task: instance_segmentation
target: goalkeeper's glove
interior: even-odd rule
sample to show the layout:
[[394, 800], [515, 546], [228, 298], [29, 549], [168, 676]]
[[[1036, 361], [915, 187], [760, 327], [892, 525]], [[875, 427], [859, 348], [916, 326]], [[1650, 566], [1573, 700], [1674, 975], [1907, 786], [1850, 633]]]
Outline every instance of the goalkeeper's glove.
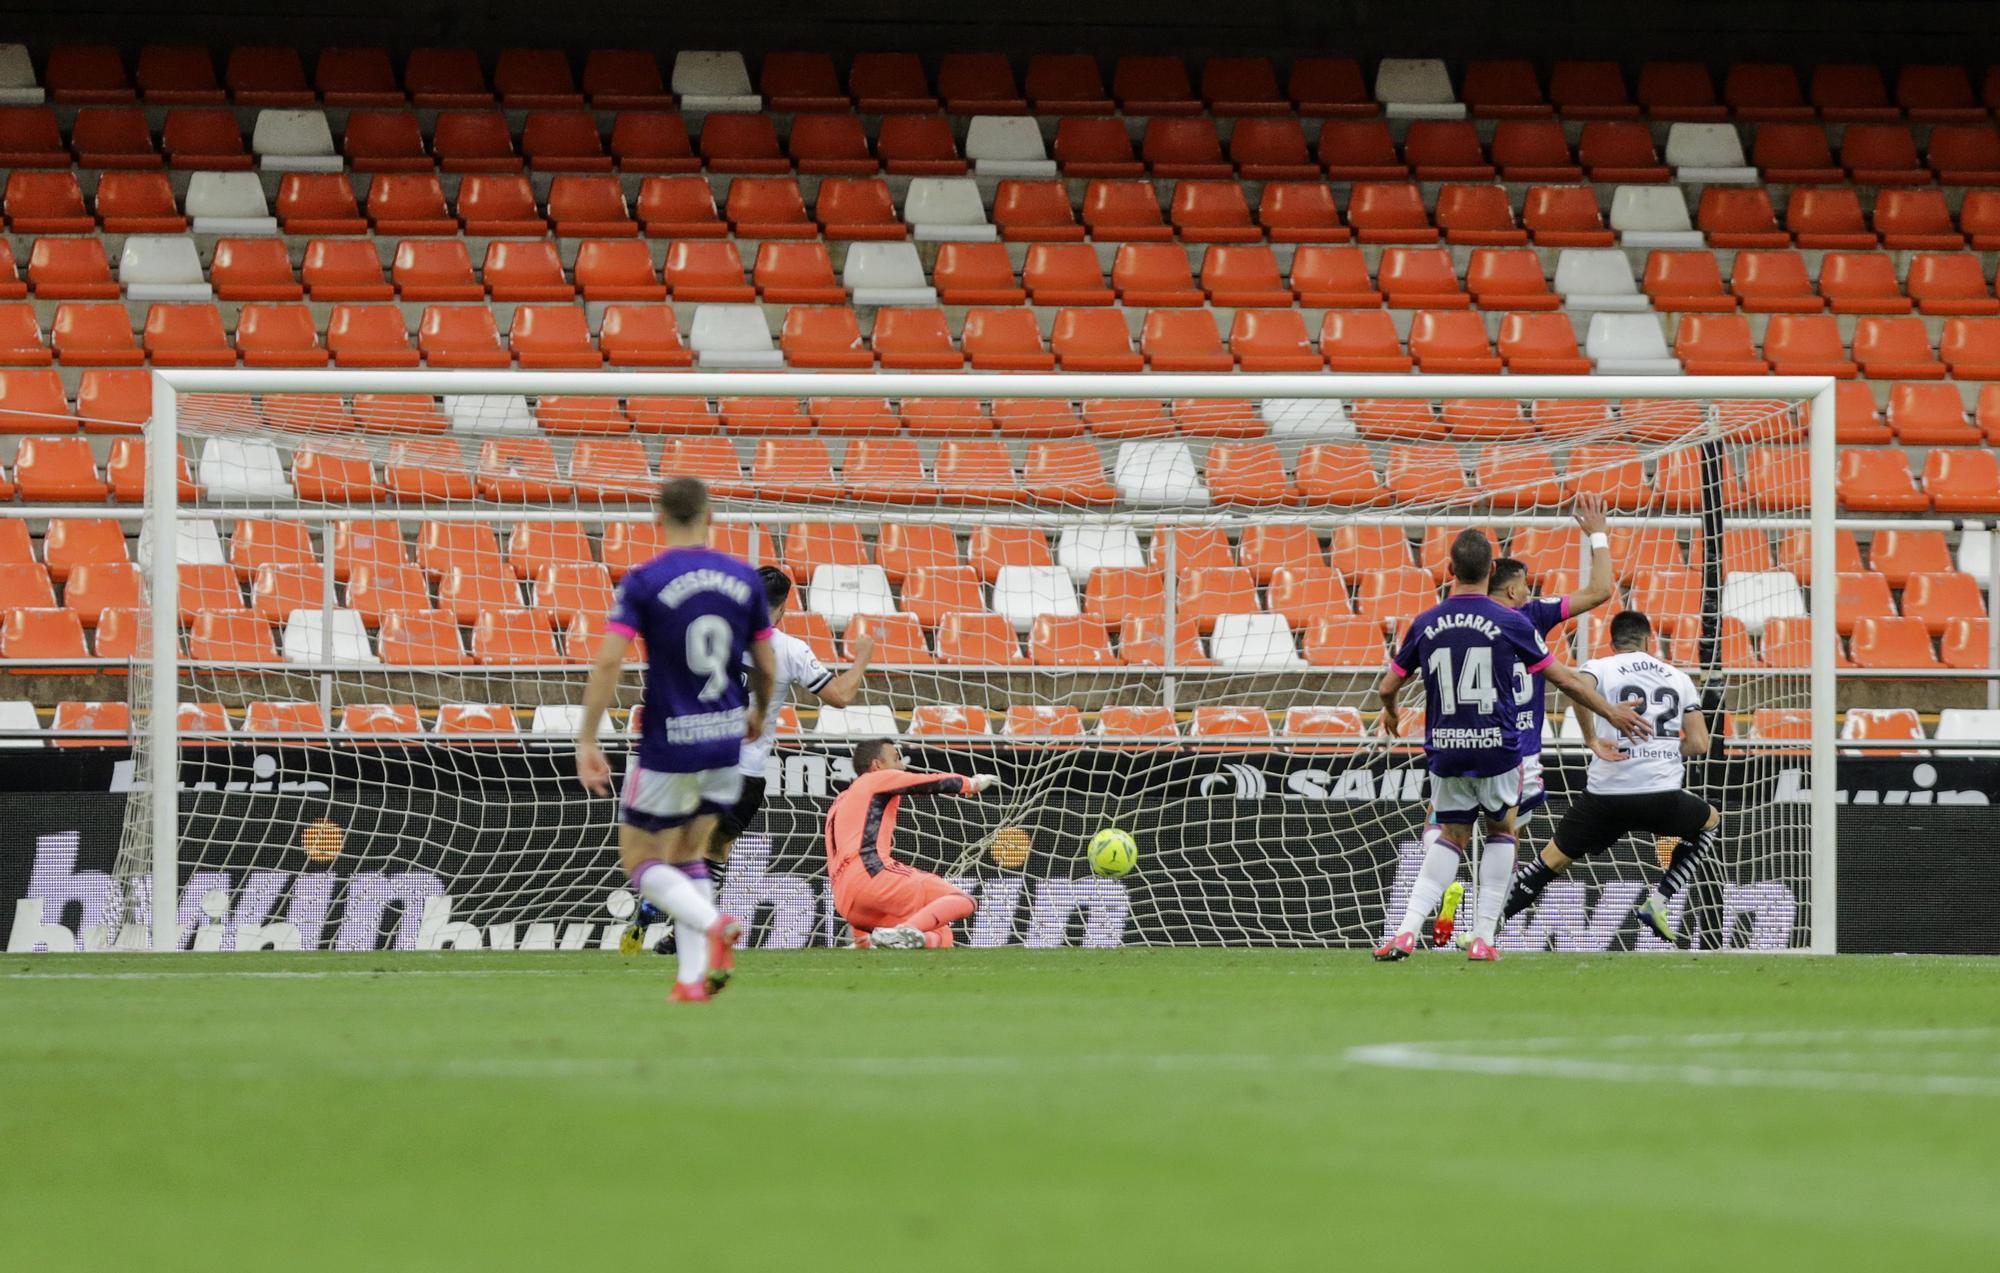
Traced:
[[996, 789], [1000, 784], [999, 779], [992, 775], [975, 775], [966, 779], [968, 794], [981, 794], [989, 790]]

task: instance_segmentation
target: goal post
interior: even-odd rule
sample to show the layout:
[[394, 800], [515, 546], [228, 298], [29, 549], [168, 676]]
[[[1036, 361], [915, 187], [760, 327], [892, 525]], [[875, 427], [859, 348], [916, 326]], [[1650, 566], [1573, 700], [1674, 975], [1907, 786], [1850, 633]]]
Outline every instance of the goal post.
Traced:
[[[662, 471], [653, 451], [661, 436], [648, 436], [647, 470], [631, 490], [587, 494], [569, 472], [570, 445], [605, 421], [574, 428], [574, 413], [663, 400], [706, 402], [711, 410], [763, 400], [794, 419], [808, 417], [807, 405], [840, 400], [885, 402], [898, 413], [914, 402], [975, 403], [981, 421], [1000, 403], [1057, 403], [1078, 419], [1080, 439], [1096, 443], [1108, 461], [1113, 449], [1135, 442], [1192, 436], [1211, 446], [1219, 439], [1278, 438], [1289, 474], [1305, 448], [1323, 444], [1360, 445], [1378, 472], [1404, 442], [1456, 447], [1471, 496], [1430, 492], [1419, 479], [1406, 496], [1339, 503], [1290, 502], [1245, 504], [1186, 499], [1153, 491], [1138, 499], [1052, 496], [953, 500], [934, 491], [918, 501], [876, 498], [858, 490], [798, 504], [779, 487], [747, 487], [718, 501], [717, 523], [750, 528], [752, 548], [802, 522], [866, 528], [872, 536], [883, 526], [944, 527], [954, 536], [977, 534], [980, 527], [1032, 528], [1052, 543], [1063, 537], [1113, 540], [1138, 552], [1141, 534], [1150, 533], [1150, 553], [1136, 562], [1164, 578], [1157, 660], [1138, 655], [1144, 627], [1108, 628], [1119, 644], [1099, 662], [1037, 664], [1012, 669], [959, 663], [929, 653], [940, 634], [927, 628], [918, 641], [923, 660], [887, 668], [897, 682], [889, 697], [897, 730], [913, 727], [916, 707], [977, 698], [997, 706], [1008, 693], [1037, 709], [1077, 708], [1116, 741], [1096, 743], [1116, 761], [1115, 774], [1074, 763], [1079, 738], [990, 738], [977, 745], [1007, 744], [1033, 754], [1022, 771], [1035, 787], [1028, 800], [1068, 801], [1082, 791], [1101, 799], [1108, 784], [1157, 782], [1186, 785], [1189, 755], [1226, 761], [1228, 752], [1252, 749], [1280, 757], [1339, 752], [1379, 764], [1410, 766], [1413, 741], [1311, 736], [1293, 732], [1291, 707], [1319, 707], [1338, 697], [1341, 713], [1363, 702], [1360, 663], [1323, 664], [1297, 656], [1295, 647], [1271, 653], [1266, 664], [1222, 644], [1226, 640], [1305, 642], [1308, 631], [1267, 621], [1276, 604], [1256, 602], [1259, 622], [1229, 624], [1203, 609], [1198, 621], [1186, 617], [1206, 604], [1191, 578], [1182, 532], [1217, 532], [1229, 546], [1257, 527], [1304, 527], [1319, 543], [1338, 542], [1344, 528], [1397, 527], [1412, 542], [1434, 528], [1474, 526], [1555, 532], [1569, 523], [1566, 495], [1576, 471], [1563, 470], [1561, 499], [1549, 499], [1544, 460], [1576, 457], [1576, 447], [1615, 442], [1640, 457], [1663, 486], [1667, 460], [1695, 483], [1695, 496], [1662, 509], [1659, 489], [1612, 516], [1619, 529], [1688, 535], [1686, 553], [1701, 552], [1699, 619], [1687, 637], [1722, 716], [1711, 724], [1737, 764], [1767, 776], [1777, 749], [1727, 735], [1728, 692], [1744, 683], [1763, 686], [1749, 700], [1770, 703], [1785, 685], [1788, 705], [1811, 716], [1806, 761], [1810, 817], [1804, 829], [1758, 825], [1759, 849], [1800, 895], [1800, 915], [1782, 945], [1824, 953], [1835, 951], [1836, 829], [1835, 825], [1836, 513], [1833, 380], [1815, 377], [1224, 375], [646, 373], [446, 371], [176, 369], [155, 371], [144, 517], [155, 565], [147, 575], [151, 615], [143, 664], [134, 668], [135, 791], [118, 866], [126, 921], [148, 920], [150, 944], [157, 951], [187, 948], [190, 925], [227, 920], [206, 908], [207, 899], [181, 896], [189, 880], [218, 879], [261, 862], [211, 812], [198, 815], [204, 831], [190, 839], [186, 786], [190, 765], [204, 771], [217, 763], [186, 743], [219, 741], [184, 723], [182, 707], [210, 698], [281, 692], [287, 699], [316, 693], [326, 733], [301, 737], [325, 747], [361, 745], [382, 749], [399, 740], [349, 738], [336, 732], [335, 709], [395, 683], [394, 697], [416, 700], [426, 723], [475, 681], [488, 687], [511, 676], [522, 707], [581, 700], [577, 665], [541, 666], [531, 659], [468, 668], [385, 665], [368, 654], [368, 667], [343, 662], [335, 619], [350, 612], [334, 595], [334, 544], [340, 525], [420, 523], [580, 525], [591, 534], [593, 550], [607, 529], [646, 521], [645, 489]], [[1336, 923], [1317, 913], [1351, 890], [1367, 893], [1373, 906], [1394, 889], [1394, 863], [1366, 857], [1359, 839], [1393, 839], [1404, 831], [1401, 814], [1311, 815], [1304, 825], [1244, 814], [1243, 835], [1265, 827], [1305, 825], [1305, 846], [1257, 845], [1226, 854], [1236, 810], [1202, 811], [1193, 803], [1174, 803], [1175, 815], [1203, 820], [1200, 851], [1150, 853], [1142, 834], [1142, 864], [1130, 940], [1358, 944], [1368, 926], [1350, 909]], [[183, 651], [177, 618], [182, 606], [175, 563], [190, 539], [217, 543], [215, 531], [193, 535], [192, 526], [230, 524], [244, 518], [279, 519], [309, 526], [325, 577], [317, 608], [308, 610], [320, 630], [277, 665], [212, 664]], [[492, 405], [447, 422], [443, 438], [470, 446], [423, 452], [442, 480], [462, 477], [473, 498], [384, 494], [308, 499], [292, 490], [288, 469], [274, 486], [245, 482], [238, 493], [219, 495], [204, 482], [199, 499], [183, 500], [180, 453], [205, 461], [217, 442], [268, 441], [289, 461], [302, 451], [334, 448], [379, 474], [397, 444], [432, 431], [437, 402]], [[1804, 674], [1763, 670], [1740, 684], [1731, 665], [1722, 597], [1724, 537], [1729, 529], [1806, 538], [1813, 569], [1809, 589], [1810, 660]], [[504, 492], [520, 482], [487, 483], [477, 451], [488, 440], [549, 436], [533, 416], [522, 431], [515, 403], [541, 405], [561, 399], [573, 416], [558, 435], [561, 451], [565, 498], [511, 497]], [[909, 815], [967, 849], [949, 868], [1008, 869], [999, 845], [1024, 828], [1048, 840], [1054, 826], [1019, 798], [993, 824], [944, 808]], [[1745, 448], [1772, 440], [1803, 451], [1807, 466], [1808, 507], [1788, 506], [1733, 486]], [[577, 815], [547, 795], [534, 795], [519, 824], [499, 815], [497, 826], [558, 827], [569, 871], [608, 861], [609, 820], [598, 810], [605, 835], [595, 844], [572, 823]], [[1180, 720], [1262, 692], [1264, 726], [1221, 737], [1192, 736]], [[478, 876], [473, 911], [510, 926], [514, 912], [504, 894], [525, 867], [465, 868]], [[1136, 695], [1168, 710], [1168, 736], [1109, 733], [1103, 710], [1130, 706]], [[523, 922], [589, 910], [602, 922], [602, 906], [565, 885], [520, 911]], [[1453, 422], [1453, 404], [1492, 403], [1521, 424], [1518, 436], [1491, 424]], [[465, 805], [433, 816], [451, 824], [435, 832], [439, 845], [488, 820]], [[1476, 451], [1514, 445], [1532, 464], [1515, 471], [1499, 456], [1494, 472], [1474, 471]], [[1426, 424], [1409, 433], [1410, 418], [1384, 413], [1387, 423], [1360, 423], [1363, 405], [1407, 403]], [[909, 741], [951, 750], [976, 744], [949, 734], [927, 738], [912, 733]], [[785, 423], [770, 436], [780, 448], [814, 435]], [[1202, 874], [1231, 869], [1255, 881], [1233, 889]], [[1549, 564], [1538, 576], [1576, 578], [1579, 561]], [[469, 759], [463, 767], [434, 775], [443, 786], [469, 777], [475, 767]], [[420, 815], [401, 809], [407, 835], [428, 836]], [[1040, 630], [1015, 622], [1014, 641], [1032, 645]], [[385, 395], [362, 423], [358, 396]], [[616, 425], [646, 434], [635, 408]], [[1590, 658], [1589, 640], [1572, 637], [1572, 658]], [[1061, 878], [1037, 878], [1028, 887], [1060, 892]], [[1149, 423], [1170, 405], [1172, 418], [1164, 435]], [[545, 752], [560, 749], [553, 735], [535, 739]], [[1031, 431], [1021, 436], [1072, 438], [1069, 433]], [[1246, 408], [1257, 432], [1237, 430]], [[567, 656], [575, 634], [557, 629]], [[799, 578], [801, 595], [816, 591], [813, 579]], [[399, 899], [412, 915], [424, 899]], [[1281, 718], [1269, 709], [1272, 694], [1286, 710]], [[1258, 579], [1257, 591], [1270, 598], [1270, 579]], [[657, 431], [664, 437], [684, 436], [671, 424]], [[373, 628], [359, 640], [364, 652], [374, 638]], [[1253, 913], [1262, 904], [1276, 908], [1270, 916]], [[980, 587], [991, 593], [996, 580], [981, 578]], [[514, 587], [542, 586], [523, 576]], [[229, 695], [209, 694], [226, 681]], [[1197, 489], [1206, 473], [1192, 471]], [[1085, 590], [1079, 574], [1072, 592]]]

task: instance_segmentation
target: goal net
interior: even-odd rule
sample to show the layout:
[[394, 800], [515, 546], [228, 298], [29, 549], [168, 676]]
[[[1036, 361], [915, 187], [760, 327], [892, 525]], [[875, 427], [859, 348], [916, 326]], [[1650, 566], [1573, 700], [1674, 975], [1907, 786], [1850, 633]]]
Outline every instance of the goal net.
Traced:
[[[794, 689], [771, 766], [763, 821], [738, 845], [720, 903], [751, 920], [753, 945], [840, 943], [818, 840], [856, 739], [896, 735], [915, 766], [999, 775], [998, 797], [905, 802], [898, 851], [974, 891], [970, 943], [1368, 945], [1399, 910], [1415, 872], [1426, 790], [1416, 711], [1395, 739], [1376, 735], [1372, 687], [1404, 625], [1438, 596], [1451, 537], [1483, 527], [1543, 596], [1568, 596], [1587, 584], [1591, 553], [1571, 514], [1578, 495], [1601, 497], [1611, 516], [1613, 599], [1549, 637], [1566, 663], [1608, 652], [1609, 617], [1628, 606], [1652, 617], [1665, 655], [1694, 674], [1719, 742], [1689, 780], [1725, 813], [1721, 853], [1679, 905], [1683, 927], [1707, 946], [1789, 949], [1815, 943], [1812, 735], [1812, 568], [1807, 393], [1804, 383], [1301, 377], [566, 376], [453, 373], [220, 373], [162, 376], [142, 551], [164, 635], [134, 667], [135, 790], [118, 864], [124, 928], [104, 940], [205, 949], [612, 946], [633, 903], [615, 863], [616, 807], [574, 783], [571, 750], [583, 685], [618, 578], [659, 551], [649, 501], [662, 476], [700, 475], [717, 498], [716, 543], [797, 581], [783, 626], [836, 668], [873, 646], [859, 700], [843, 711]], [[1577, 870], [1502, 934], [1513, 948], [1659, 948], [1628, 916], [1666, 846], [1631, 842]], [[1550, 802], [1523, 839], [1539, 847], [1582, 780], [1582, 742], [1560, 697], [1547, 705]], [[1091, 833], [1117, 825], [1138, 838], [1140, 868], [1122, 880], [1093, 878], [1082, 854]], [[630, 661], [608, 726], [615, 765], [631, 740], [642, 666]], [[172, 432], [185, 466], [172, 482], [158, 444]]]

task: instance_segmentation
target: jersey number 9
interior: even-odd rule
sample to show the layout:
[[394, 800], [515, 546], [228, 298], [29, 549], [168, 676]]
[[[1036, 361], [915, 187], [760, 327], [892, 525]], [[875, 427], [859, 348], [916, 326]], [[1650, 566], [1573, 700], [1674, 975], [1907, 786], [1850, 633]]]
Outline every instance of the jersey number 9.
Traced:
[[701, 615], [690, 621], [685, 633], [686, 663], [691, 671], [707, 678], [698, 696], [703, 701], [711, 700], [721, 695], [728, 686], [731, 669], [729, 657], [733, 646], [731, 625], [725, 618], [715, 615]]

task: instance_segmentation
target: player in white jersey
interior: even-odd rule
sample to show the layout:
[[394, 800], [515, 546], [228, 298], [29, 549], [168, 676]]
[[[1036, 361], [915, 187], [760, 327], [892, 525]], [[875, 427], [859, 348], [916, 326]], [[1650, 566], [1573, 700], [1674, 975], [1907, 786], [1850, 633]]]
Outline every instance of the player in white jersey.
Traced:
[[1516, 871], [1502, 914], [1507, 919], [1535, 903], [1550, 882], [1577, 860], [1610, 847], [1630, 833], [1677, 837], [1679, 843], [1658, 882], [1637, 908], [1637, 914], [1663, 941], [1676, 942], [1668, 905], [1720, 840], [1720, 811], [1684, 789], [1686, 757], [1706, 755], [1712, 739], [1699, 705], [1699, 690], [1688, 674], [1655, 656], [1653, 628], [1644, 613], [1628, 610], [1612, 618], [1610, 632], [1614, 654], [1589, 661], [1580, 671], [1596, 683], [1607, 700], [1627, 704], [1653, 721], [1653, 737], [1635, 740], [1622, 737], [1606, 722], [1579, 705], [1591, 751], [1585, 792], [1572, 801], [1548, 846]]
[[[770, 639], [776, 662], [773, 689], [760, 734], [742, 745], [738, 769], [742, 777], [741, 794], [731, 807], [721, 811], [704, 856], [715, 888], [719, 896], [733, 844], [759, 817], [766, 793], [766, 772], [775, 742], [779, 716], [793, 684], [804, 688], [826, 705], [845, 708], [853, 703], [873, 652], [873, 639], [864, 635], [854, 643], [855, 662], [837, 675], [826, 667], [806, 642], [781, 630], [794, 586], [785, 571], [769, 565], [758, 568], [774, 630]], [[664, 918], [643, 901], [622, 935], [619, 949], [628, 955], [641, 950], [646, 928]], [[654, 948], [661, 955], [675, 952], [675, 935], [671, 927]]]

